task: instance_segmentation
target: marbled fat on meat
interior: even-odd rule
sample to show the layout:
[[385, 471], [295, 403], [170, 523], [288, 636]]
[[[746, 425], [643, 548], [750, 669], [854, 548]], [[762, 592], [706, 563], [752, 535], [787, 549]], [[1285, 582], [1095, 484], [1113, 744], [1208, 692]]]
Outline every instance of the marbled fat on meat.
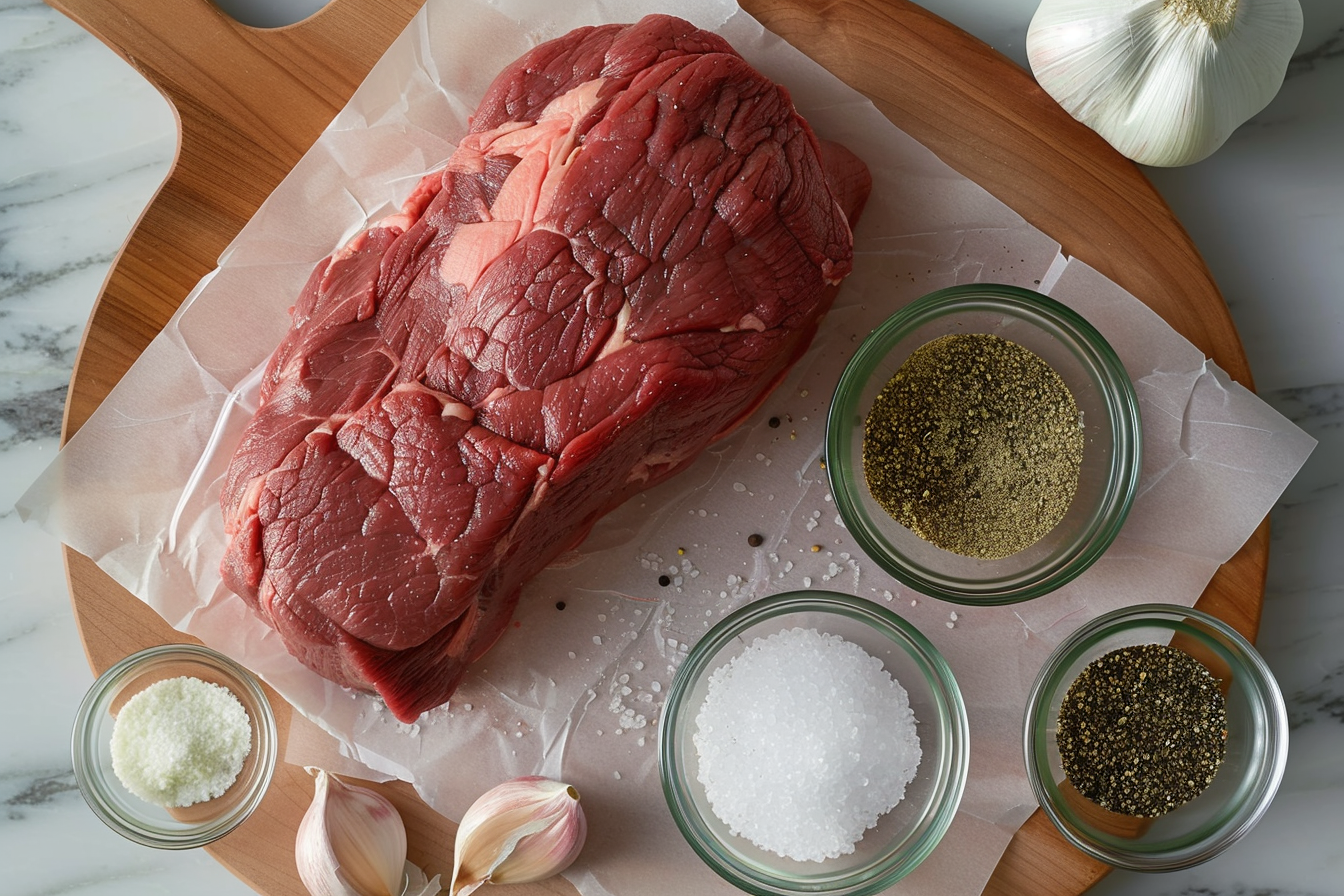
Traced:
[[633, 25], [582, 28], [534, 49], [501, 72], [483, 99], [469, 131], [442, 171], [425, 177], [399, 212], [360, 235], [317, 267], [292, 310], [293, 324], [267, 365], [259, 408], [233, 457], [220, 498], [229, 539], [222, 576], [306, 665], [339, 684], [378, 693], [404, 722], [447, 700], [465, 671], [505, 630], [523, 584], [625, 498], [672, 475], [754, 410], [806, 348], [852, 262], [851, 227], [870, 191], [867, 167], [840, 146], [819, 143], [782, 89], [753, 70], [724, 40], [674, 17], [650, 16]]

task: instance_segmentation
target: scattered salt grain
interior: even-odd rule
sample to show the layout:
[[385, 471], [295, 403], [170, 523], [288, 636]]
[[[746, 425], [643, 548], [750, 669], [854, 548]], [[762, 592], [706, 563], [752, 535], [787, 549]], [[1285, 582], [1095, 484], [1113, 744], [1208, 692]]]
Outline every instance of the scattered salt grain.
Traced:
[[921, 748], [907, 694], [876, 659], [855, 644], [814, 629], [793, 628], [753, 642], [743, 653], [711, 674], [704, 703], [696, 717], [693, 739], [699, 759], [698, 780], [703, 784], [713, 812], [733, 832], [765, 850], [800, 861], [816, 861], [851, 853], [864, 832], [902, 800], [920, 762]]

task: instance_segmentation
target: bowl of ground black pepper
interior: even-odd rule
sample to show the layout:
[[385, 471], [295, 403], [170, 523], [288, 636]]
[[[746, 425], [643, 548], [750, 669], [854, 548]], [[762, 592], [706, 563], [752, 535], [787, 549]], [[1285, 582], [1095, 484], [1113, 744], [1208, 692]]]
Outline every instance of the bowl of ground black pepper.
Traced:
[[1212, 859], [1243, 837], [1267, 811], [1281, 781], [1287, 756], [1288, 726], [1284, 701], [1272, 673], [1250, 643], [1228, 624], [1204, 612], [1171, 605], [1145, 604], [1109, 612], [1082, 626], [1055, 649], [1041, 670], [1028, 697], [1023, 736], [1027, 775], [1042, 808], [1067, 840], [1086, 853], [1113, 866], [1138, 871], [1171, 871]]
[[1046, 594], [1080, 575], [1109, 547], [1122, 526], [1138, 489], [1141, 458], [1141, 429], [1136, 392], [1120, 360], [1096, 328], [1066, 306], [1039, 293], [1009, 285], [975, 284], [944, 289], [920, 298], [888, 319], [864, 340], [841, 376], [828, 414], [826, 470], [841, 519], [867, 555], [900, 581], [923, 594], [967, 605], [1013, 603]]
[[142, 845], [166, 849], [186, 849], [209, 845], [233, 830], [253, 813], [267, 791], [277, 761], [278, 737], [273, 712], [264, 690], [251, 672], [215, 650], [192, 644], [167, 644], [140, 651], [114, 664], [95, 681], [79, 707], [72, 737], [73, 768], [82, 796], [97, 816], [114, 831]]

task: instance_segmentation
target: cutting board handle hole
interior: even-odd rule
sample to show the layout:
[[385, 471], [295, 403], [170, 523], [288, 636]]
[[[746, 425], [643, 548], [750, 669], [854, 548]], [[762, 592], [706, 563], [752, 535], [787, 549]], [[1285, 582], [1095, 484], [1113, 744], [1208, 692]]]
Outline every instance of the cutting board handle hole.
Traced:
[[214, 4], [222, 11], [243, 25], [259, 28], [275, 28], [297, 23], [311, 16], [328, 4], [329, 0], [213, 0]]

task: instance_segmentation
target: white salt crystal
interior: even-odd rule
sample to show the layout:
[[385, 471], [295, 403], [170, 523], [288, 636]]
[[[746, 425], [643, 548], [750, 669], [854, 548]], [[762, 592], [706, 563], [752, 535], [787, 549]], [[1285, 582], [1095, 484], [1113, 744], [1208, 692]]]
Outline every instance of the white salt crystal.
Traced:
[[753, 642], [743, 653], [711, 674], [705, 700], [697, 715], [693, 739], [699, 760], [698, 779], [704, 786], [713, 812], [735, 834], [770, 852], [801, 861], [817, 861], [853, 852], [857, 841], [903, 798], [921, 760], [921, 748], [907, 694], [877, 660], [855, 644], [814, 629], [793, 628]]
[[228, 688], [187, 675], [160, 680], [132, 696], [115, 719], [109, 748], [114, 772], [125, 787], [141, 799], [167, 807], [185, 807], [220, 797], [236, 780], [252, 747], [252, 725], [246, 709]]

